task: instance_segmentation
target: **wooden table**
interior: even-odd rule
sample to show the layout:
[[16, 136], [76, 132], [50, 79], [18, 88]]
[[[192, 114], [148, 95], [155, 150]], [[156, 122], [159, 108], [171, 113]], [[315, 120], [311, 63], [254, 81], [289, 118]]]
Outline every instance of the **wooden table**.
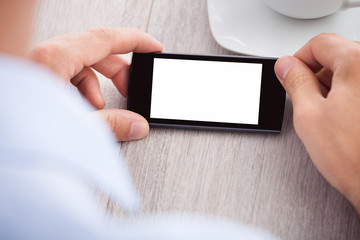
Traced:
[[[149, 136], [144, 140], [120, 144], [143, 201], [143, 213], [178, 212], [209, 214], [224, 217], [266, 229], [283, 239], [360, 239], [360, 220], [349, 202], [327, 183], [313, 165], [302, 143], [296, 135], [293, 128], [291, 103], [287, 99], [283, 130], [281, 135], [219, 132], [188, 130], [152, 129]], [[43, 0], [39, 7], [38, 19], [36, 25], [35, 41], [39, 41], [58, 35], [102, 27], [132, 27], [148, 32], [163, 43], [165, 52], [220, 54], [233, 54], [219, 46], [212, 37], [208, 23], [207, 0]], [[101, 84], [109, 108], [125, 107], [125, 101], [106, 78], [101, 77]], [[108, 210], [116, 215], [119, 211], [117, 206], [109, 203]]]

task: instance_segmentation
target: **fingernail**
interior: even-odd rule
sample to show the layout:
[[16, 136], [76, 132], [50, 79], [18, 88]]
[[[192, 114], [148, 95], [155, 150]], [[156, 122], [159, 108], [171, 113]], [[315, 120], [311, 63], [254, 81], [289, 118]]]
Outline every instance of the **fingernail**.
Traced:
[[130, 131], [128, 137], [132, 140], [141, 139], [147, 136], [149, 129], [149, 127], [147, 123], [143, 121], [135, 121], [137, 122], [133, 122], [131, 125]]
[[277, 76], [281, 83], [282, 82], [283, 82], [286, 77], [286, 76], [290, 70], [293, 66], [294, 62], [292, 58], [293, 57], [282, 57], [284, 58], [280, 58], [276, 63], [275, 68], [275, 72]]

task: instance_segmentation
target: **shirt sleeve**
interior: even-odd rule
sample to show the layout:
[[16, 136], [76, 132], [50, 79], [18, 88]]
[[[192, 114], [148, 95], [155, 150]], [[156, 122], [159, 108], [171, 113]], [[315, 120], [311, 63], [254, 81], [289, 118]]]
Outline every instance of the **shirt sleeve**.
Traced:
[[133, 217], [116, 224], [110, 222], [105, 213], [105, 208], [94, 198], [94, 187], [108, 194], [128, 213], [138, 212], [140, 202], [126, 166], [121, 155], [120, 148], [103, 120], [90, 113], [94, 110], [82, 99], [69, 93], [68, 86], [47, 70], [33, 64], [6, 56], [0, 55], [0, 196], [0, 239], [26, 239], [30, 240], [41, 239], [131, 239], [135, 240], [146, 239], [208, 239], [248, 239], [250, 235], [257, 239], [274, 239], [266, 234], [260, 233], [243, 226], [222, 221], [214, 221], [207, 219], [185, 218], [173, 216], [144, 219]]

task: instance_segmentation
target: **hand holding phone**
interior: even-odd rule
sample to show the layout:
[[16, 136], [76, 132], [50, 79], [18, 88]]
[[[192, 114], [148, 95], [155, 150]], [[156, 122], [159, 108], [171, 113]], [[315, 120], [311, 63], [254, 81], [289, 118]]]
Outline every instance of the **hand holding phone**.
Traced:
[[100, 115], [106, 120], [119, 141], [128, 141], [143, 138], [148, 134], [149, 127], [145, 119], [137, 114], [121, 109], [103, 109], [105, 105], [105, 101], [102, 95], [98, 79], [94, 71], [95, 70], [111, 80], [121, 94], [126, 97], [128, 81], [128, 75], [130, 68], [129, 63], [117, 54], [122, 54], [134, 51], [147, 52], [162, 51], [162, 45], [153, 38], [145, 33], [135, 29], [95, 29], [84, 32], [60, 36], [36, 44], [30, 53], [30, 59], [45, 66], [63, 78], [66, 82], [71, 82], [88, 101], [97, 109], [100, 109], [96, 113]]
[[282, 123], [285, 100], [285, 93], [274, 72], [274, 66], [276, 59], [251, 57], [192, 55], [156, 53], [143, 54], [134, 53], [130, 73], [128, 96], [128, 109], [138, 113], [145, 117], [151, 126], [201, 128], [212, 129], [280, 132]]

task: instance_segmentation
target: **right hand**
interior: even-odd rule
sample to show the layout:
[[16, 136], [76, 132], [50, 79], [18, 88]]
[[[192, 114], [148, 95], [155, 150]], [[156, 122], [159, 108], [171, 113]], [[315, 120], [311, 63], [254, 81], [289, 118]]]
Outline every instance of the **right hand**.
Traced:
[[294, 112], [294, 124], [296, 132], [304, 143], [311, 158], [318, 169], [331, 185], [340, 191], [355, 207], [360, 214], [360, 45], [334, 34], [321, 34], [311, 40], [293, 56], [280, 58], [275, 65], [275, 71], [280, 81], [292, 100]]

